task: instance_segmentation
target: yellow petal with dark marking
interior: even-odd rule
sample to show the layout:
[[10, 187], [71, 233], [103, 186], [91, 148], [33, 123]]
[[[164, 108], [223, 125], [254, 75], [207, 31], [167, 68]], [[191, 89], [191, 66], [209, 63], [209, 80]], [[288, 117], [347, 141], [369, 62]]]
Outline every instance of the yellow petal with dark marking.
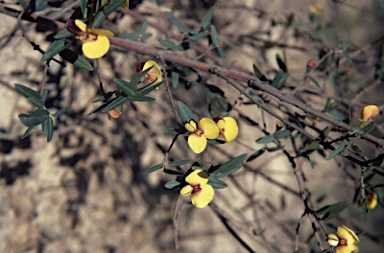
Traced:
[[213, 139], [217, 138], [220, 133], [219, 129], [215, 122], [211, 119], [207, 118], [204, 118], [200, 120], [197, 128], [201, 131], [203, 132], [203, 136], [209, 139]]
[[192, 204], [197, 207], [199, 208], [203, 208], [207, 206], [212, 200], [214, 196], [214, 190], [212, 186], [207, 184], [200, 187], [202, 188], [198, 191], [194, 191], [192, 194]]
[[84, 55], [88, 58], [93, 59], [99, 58], [105, 55], [109, 49], [110, 45], [109, 39], [107, 37], [103, 36], [95, 36], [94, 39], [84, 42], [82, 47]]
[[75, 25], [83, 32], [87, 32], [87, 25], [82, 21], [78, 19], [75, 20]]
[[207, 139], [203, 136], [196, 133], [191, 133], [188, 138], [188, 143], [191, 149], [197, 154], [201, 153], [206, 147], [207, 143]]

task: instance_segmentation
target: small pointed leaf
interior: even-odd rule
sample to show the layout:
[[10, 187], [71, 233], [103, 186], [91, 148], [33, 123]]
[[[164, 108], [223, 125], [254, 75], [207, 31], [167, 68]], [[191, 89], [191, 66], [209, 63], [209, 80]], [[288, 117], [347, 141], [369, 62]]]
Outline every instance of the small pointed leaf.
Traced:
[[70, 110], [71, 105], [71, 104], [61, 109], [52, 115], [53, 117], [57, 117], [61, 115], [67, 111], [69, 108]]
[[156, 165], [151, 167], [143, 172], [143, 174], [148, 174], [157, 170], [161, 169], [163, 167], [163, 163], [159, 164]]

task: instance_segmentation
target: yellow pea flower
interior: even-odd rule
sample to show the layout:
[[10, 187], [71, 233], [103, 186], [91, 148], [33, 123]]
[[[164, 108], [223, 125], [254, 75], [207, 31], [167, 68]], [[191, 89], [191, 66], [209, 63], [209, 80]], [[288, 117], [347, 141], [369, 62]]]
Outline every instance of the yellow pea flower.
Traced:
[[220, 132], [219, 128], [213, 120], [208, 118], [204, 118], [199, 121], [198, 125], [196, 125], [196, 122], [192, 120], [188, 122], [184, 125], [186, 129], [190, 132], [193, 132], [189, 135], [188, 139], [188, 143], [190, 147], [194, 152], [198, 154], [202, 152], [206, 148], [207, 142], [207, 138], [209, 139], [213, 139], [217, 138]]
[[82, 21], [77, 19], [75, 20], [69, 20], [67, 24], [69, 25], [67, 27], [70, 32], [75, 33], [75, 37], [83, 41], [82, 49], [84, 54], [87, 58], [93, 59], [100, 58], [106, 54], [110, 47], [110, 42], [107, 36], [115, 36], [112, 32], [108, 30], [90, 28]]
[[359, 247], [355, 245], [359, 242], [359, 240], [356, 234], [351, 230], [343, 225], [342, 225], [340, 226], [339, 226], [337, 231], [337, 235], [331, 234], [330, 233], [327, 237], [327, 241], [332, 247], [336, 247], [336, 253], [354, 253], [359, 251]]
[[108, 114], [109, 118], [117, 118], [121, 115], [122, 111], [122, 105], [119, 106], [109, 111], [108, 110]]
[[371, 192], [373, 193], [367, 194], [367, 208], [369, 209], [373, 209], [377, 206], [378, 202], [378, 197], [376, 193], [375, 192]]
[[162, 73], [160, 68], [156, 61], [152, 60], [150, 60], [146, 62], [141, 62], [141, 63], [137, 65], [136, 70], [137, 72], [141, 72], [144, 71], [149, 68], [152, 67], [145, 75], [148, 82], [149, 83], [153, 82], [157, 77], [156, 83], [155, 81], [152, 85], [156, 85], [158, 83], [162, 81]]
[[378, 107], [375, 105], [369, 105], [364, 107], [361, 113], [361, 121], [368, 121], [372, 119], [374, 117], [378, 115], [379, 111]]
[[216, 123], [217, 121], [217, 127], [218, 125], [221, 134], [226, 142], [229, 142], [233, 140], [237, 137], [238, 133], [238, 127], [237, 123], [233, 118], [229, 117], [226, 117], [222, 118], [215, 118]]
[[208, 180], [208, 175], [205, 171], [201, 169], [195, 170], [186, 177], [185, 181], [189, 184], [185, 186], [180, 190], [180, 195], [185, 196], [192, 194], [192, 204], [199, 208], [203, 208], [209, 204], [212, 200], [214, 196], [214, 191], [212, 186], [207, 184]]

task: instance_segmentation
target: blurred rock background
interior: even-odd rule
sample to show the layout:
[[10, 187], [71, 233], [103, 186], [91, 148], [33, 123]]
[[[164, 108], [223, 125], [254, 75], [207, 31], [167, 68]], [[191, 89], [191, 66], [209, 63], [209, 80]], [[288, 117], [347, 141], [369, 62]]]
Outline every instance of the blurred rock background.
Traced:
[[[13, 83], [20, 83], [38, 91], [42, 79], [44, 66], [40, 61], [41, 55], [23, 38], [16, 19], [0, 13], [0, 96], [2, 101], [0, 111], [0, 252], [51, 252], [58, 253], [81, 252], [174, 252], [174, 218], [176, 203], [181, 203], [183, 209], [177, 209], [180, 252], [250, 252], [229, 231], [225, 221], [254, 252], [293, 252], [297, 226], [304, 209], [292, 167], [286, 157], [280, 152], [268, 153], [244, 165], [242, 169], [224, 180], [230, 186], [222, 190], [216, 190], [212, 208], [198, 209], [187, 203], [189, 198], [178, 200], [178, 191], [165, 189], [163, 184], [175, 178], [160, 171], [146, 175], [141, 174], [145, 169], [162, 162], [173, 137], [163, 134], [163, 130], [177, 126], [164, 86], [153, 92], [156, 102], [125, 104], [120, 119], [109, 121], [106, 114], [99, 113], [86, 117], [97, 105], [90, 103], [100, 96], [97, 73], [77, 69], [70, 64], [64, 67], [52, 62], [48, 72], [46, 85], [49, 92], [46, 106], [52, 113], [72, 103], [71, 109], [54, 121], [55, 130], [53, 140], [48, 144], [45, 137], [37, 127], [27, 139], [19, 140], [27, 128], [19, 122], [19, 113], [29, 113], [33, 108], [24, 97], [16, 92]], [[131, 11], [112, 13], [102, 27], [118, 34], [126, 32], [137, 33], [144, 17], [149, 23], [147, 31], [154, 35], [145, 42], [159, 48], [158, 39], [170, 39], [180, 35], [164, 12], [171, 11], [188, 28], [197, 30], [204, 15], [213, 4], [216, 8], [213, 21], [220, 35], [220, 43], [226, 54], [225, 63], [217, 57], [202, 60], [229, 68], [240, 67], [252, 73], [252, 63], [260, 67], [271, 80], [277, 73], [276, 53], [286, 56], [290, 77], [287, 83], [288, 89], [297, 85], [303, 77], [308, 59], [318, 60], [320, 47], [336, 48], [340, 42], [351, 42], [356, 67], [352, 68], [346, 60], [340, 61], [340, 68], [359, 80], [348, 84], [343, 97], [353, 99], [359, 91], [373, 81], [374, 66], [383, 44], [384, 35], [382, 23], [384, 12], [379, 1], [314, 1], [292, 0], [192, 1], [182, 0], [160, 1], [161, 9], [151, 1], [131, 2], [134, 7]], [[254, 142], [264, 133], [240, 120], [239, 114], [246, 115], [260, 125], [264, 116], [269, 130], [272, 134], [275, 129], [275, 119], [263, 114], [259, 108], [242, 104], [242, 96], [218, 77], [203, 74], [201, 83], [187, 88], [182, 84], [172, 90], [176, 101], [180, 100], [192, 108], [198, 117], [209, 116], [205, 94], [205, 84], [215, 85], [223, 89], [228, 100], [235, 105], [231, 114], [239, 123], [240, 133], [236, 141], [222, 146], [211, 146], [199, 156], [193, 153], [185, 142], [179, 140], [169, 155], [172, 160], [201, 158], [203, 162], [222, 163], [242, 153], [250, 155], [264, 146]], [[328, 162], [318, 154], [312, 154], [316, 167], [312, 170], [309, 163], [303, 161], [301, 168], [306, 177], [306, 183], [318, 207], [354, 198], [356, 184], [344, 171], [358, 179], [360, 170], [349, 165], [343, 167], [344, 160], [340, 157]], [[382, 204], [368, 214], [368, 222], [364, 224], [358, 204], [353, 203], [348, 209], [329, 223], [328, 232], [335, 233], [333, 228], [343, 224], [357, 232], [370, 231], [367, 235], [360, 236], [360, 252], [382, 252], [384, 237]], [[100, 60], [105, 90], [116, 90], [115, 78], [130, 80], [138, 63], [152, 59], [147, 56], [113, 46], [108, 54]], [[310, 221], [306, 217], [302, 222], [299, 235], [300, 252], [309, 252], [315, 245]], [[27, 35], [44, 50], [51, 44], [45, 37], [52, 33], [24, 20]], [[356, 108], [361, 108], [366, 103], [382, 104], [382, 84], [355, 101]], [[74, 1], [60, 1], [40, 14], [52, 17]], [[325, 101], [305, 96], [306, 102], [321, 110]], [[328, 85], [323, 97], [339, 97], [339, 92]], [[318, 3], [324, 9], [311, 14], [311, 5]], [[195, 50], [180, 54], [190, 57], [199, 56]], [[59, 20], [67, 21], [71, 12], [63, 12]], [[374, 148], [368, 145], [363, 150], [369, 154], [375, 153]], [[293, 154], [293, 148], [288, 141], [285, 148]], [[382, 128], [379, 124], [377, 134], [382, 135]], [[278, 25], [289, 22], [291, 16], [291, 26]], [[5, 1], [10, 7], [17, 2]], [[203, 47], [208, 45], [204, 42], [199, 45]], [[353, 113], [358, 118], [359, 110]]]

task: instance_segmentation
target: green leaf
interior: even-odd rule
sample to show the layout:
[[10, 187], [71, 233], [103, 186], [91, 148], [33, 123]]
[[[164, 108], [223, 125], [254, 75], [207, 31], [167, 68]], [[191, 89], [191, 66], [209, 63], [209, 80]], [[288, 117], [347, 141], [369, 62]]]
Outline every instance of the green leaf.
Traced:
[[[140, 95], [144, 95], [147, 94], [152, 91], [156, 89], [165, 82], [163, 81], [160, 82], [155, 85], [149, 85], [149, 88], [146, 89], [141, 92], [140, 91]], [[153, 84], [157, 79], [157, 78], [152, 82]]]
[[22, 139], [26, 138], [28, 136], [35, 126], [32, 126], [28, 127], [28, 128], [25, 132], [21, 138]]
[[48, 6], [48, 4], [46, 0], [35, 0], [35, 12], [39, 12], [46, 9]]
[[178, 88], [177, 87], [179, 80], [179, 74], [178, 72], [174, 72], [174, 70], [171, 74], [172, 78], [172, 84], [174, 88]]
[[251, 155], [246, 161], [247, 162], [249, 162], [255, 159], [259, 156], [263, 154], [264, 153], [266, 149], [265, 148], [261, 148], [263, 149], [258, 150], [252, 154]]
[[222, 110], [227, 111], [225, 112], [229, 112], [232, 108], [231, 104], [228, 101], [228, 100], [222, 97], [218, 97], [218, 103]]
[[93, 110], [88, 114], [85, 116], [89, 116], [99, 111], [104, 108], [109, 104], [107, 103], [105, 103], [101, 105], [100, 106]]
[[279, 150], [284, 149], [285, 146], [283, 145], [284, 146], [280, 146], [269, 148], [266, 150], [269, 152], [274, 152]]
[[274, 138], [275, 139], [277, 140], [282, 139], [288, 137], [291, 133], [291, 131], [287, 129], [282, 130], [278, 131], [273, 134]]
[[134, 96], [127, 96], [126, 99], [130, 101], [143, 102], [148, 102], [155, 101], [156, 99], [152, 97], [145, 95], [138, 95]]
[[253, 68], [254, 72], [258, 78], [262, 81], [268, 81], [266, 77], [260, 68], [254, 64], [253, 63]]
[[276, 54], [276, 60], [278, 65], [281, 70], [283, 70], [283, 72], [287, 72], [286, 62], [285, 64], [285, 62], [279, 54]]
[[38, 125], [44, 122], [49, 116], [49, 111], [48, 111], [44, 109], [38, 109], [29, 114], [20, 114], [19, 116], [21, 123], [29, 127]]
[[223, 140], [213, 139], [207, 139], [207, 143], [210, 144], [225, 144], [227, 143]]
[[322, 90], [322, 89], [318, 83], [312, 76], [308, 75], [308, 77], [317, 87], [321, 92]]
[[149, 33], [145, 33], [141, 38], [143, 41], [148, 39], [149, 38], [153, 36], [153, 34]]
[[32, 89], [20, 84], [15, 84], [15, 86], [18, 92], [28, 99], [28, 98], [33, 97], [40, 99], [41, 99], [41, 95], [39, 93]]
[[281, 89], [284, 85], [286, 81], [290, 76], [290, 74], [285, 74], [287, 75], [283, 75], [279, 81], [276, 87], [277, 89]]
[[115, 99], [105, 107], [102, 111], [103, 112], [107, 112], [121, 105], [127, 101], [128, 99], [125, 97], [121, 96]]
[[47, 133], [48, 127], [48, 123], [49, 119], [48, 118], [41, 124], [42, 130], [43, 133]]
[[141, 26], [138, 34], [138, 37], [141, 38], [144, 34], [147, 28], [148, 21], [146, 20], [145, 19]]
[[88, 0], [80, 0], [80, 5], [81, 11], [83, 15], [83, 18], [86, 18], [87, 16], [87, 4]]
[[137, 35], [133, 33], [123, 33], [117, 36], [119, 38], [131, 40], [135, 40], [137, 39]]
[[202, 30], [206, 30], [209, 26], [211, 22], [215, 9], [215, 8], [216, 7], [212, 6], [205, 15], [202, 21], [201, 26]]
[[192, 160], [190, 159], [182, 159], [184, 160], [180, 160], [169, 163], [167, 164], [171, 167], [175, 167], [183, 165], [188, 163]]
[[59, 53], [60, 56], [67, 61], [76, 66], [83, 69], [87, 70], [92, 71], [93, 69], [92, 65], [88, 62], [88, 60], [71, 50], [67, 49], [65, 49]]
[[143, 71], [137, 75], [133, 77], [133, 78], [130, 83], [134, 85], [135, 85], [150, 71], [153, 67], [152, 65], [151, 67]]
[[343, 52], [343, 53], [347, 60], [351, 65], [351, 66], [355, 66], [354, 62], [353, 61], [350, 57], [346, 52]]
[[166, 129], [164, 130], [164, 134], [175, 135], [179, 134], [179, 133], [176, 129], [172, 128], [168, 129]]
[[167, 40], [160, 40], [162, 39], [158, 40], [161, 45], [166, 48], [173, 49], [177, 46], [176, 45], [174, 42]]
[[136, 94], [137, 89], [130, 83], [124, 80], [118, 79], [114, 79], [115, 82], [122, 91], [126, 94], [131, 96], [135, 96]]
[[187, 42], [183, 42], [176, 46], [174, 49], [179, 51], [183, 51], [193, 48], [196, 44], [195, 42], [191, 41]]
[[107, 5], [108, 6], [104, 9], [104, 13], [106, 14], [109, 14], [114, 11], [122, 5], [126, 0], [115, 0], [113, 1]]
[[41, 60], [39, 61], [44, 62], [45, 62], [49, 60], [69, 46], [72, 42], [70, 40], [63, 38], [64, 39], [55, 40], [47, 50], [44, 54]]
[[45, 103], [46, 100], [48, 95], [48, 91], [46, 88], [43, 92], [41, 100]]
[[279, 72], [278, 72], [273, 80], [270, 85], [276, 88], [280, 82], [281, 79], [283, 74], [283, 72], [280, 68]]
[[323, 217], [321, 219], [325, 221], [328, 221], [334, 218], [335, 217], [350, 205], [350, 200], [346, 201], [340, 202], [333, 204], [324, 206], [317, 211], [315, 212], [319, 215], [323, 215]]
[[196, 41], [205, 37], [208, 36], [208, 33], [204, 31], [202, 32], [201, 32], [189, 38], [192, 39], [190, 40]]
[[25, 9], [27, 9], [28, 6], [26, 2], [22, 0], [18, 0], [18, 3]]
[[69, 31], [67, 30], [69, 29], [64, 28], [66, 29], [64, 29], [60, 31], [55, 35], [54, 36], [53, 38], [56, 39], [56, 40], [65, 38], [73, 36], [74, 34]]
[[184, 124], [185, 123], [191, 121], [189, 120], [193, 120], [197, 123], [198, 122], [191, 110], [182, 102], [180, 101], [178, 101], [178, 108], [180, 116]]
[[159, 164], [156, 165], [151, 167], [143, 172], [143, 174], [148, 174], [160, 169], [163, 167], [163, 163]]
[[188, 32], [180, 22], [175, 18], [171, 12], [166, 12], [167, 16], [168, 15], [172, 22], [180, 32], [184, 35], [188, 35]]
[[329, 155], [326, 159], [328, 161], [332, 159], [333, 157], [340, 153], [348, 146], [350, 142], [349, 141], [345, 141], [341, 144], [330, 154]]
[[34, 97], [29, 97], [28, 99], [31, 104], [39, 108], [43, 108], [44, 107], [44, 103], [41, 99]]
[[47, 140], [48, 144], [52, 139], [53, 135], [53, 121], [52, 117], [48, 117], [48, 125], [47, 129], [48, 127], [47, 136]]
[[174, 180], [167, 182], [164, 186], [165, 188], [170, 189], [176, 188], [175, 187], [180, 185], [180, 182], [176, 180]]
[[211, 38], [214, 45], [217, 46], [219, 45], [219, 39], [217, 31], [214, 25], [211, 25]]
[[97, 13], [96, 17], [95, 17], [91, 26], [92, 28], [96, 28], [102, 24], [105, 20], [106, 18], [104, 12], [101, 11]]
[[220, 46], [217, 46], [217, 48], [219, 55], [222, 59], [223, 60], [225, 60], [225, 54], [223, 50]]
[[216, 178], [220, 178], [228, 175], [240, 169], [241, 168], [241, 165], [240, 164], [247, 158], [247, 154], [245, 153], [244, 153], [228, 161], [222, 165], [216, 170], [210, 174], [210, 177]]
[[218, 179], [214, 178], [212, 178], [210, 177], [207, 183], [208, 184], [212, 186], [214, 188], [218, 189], [222, 189], [228, 187], [228, 185], [224, 182]]
[[260, 138], [256, 140], [256, 143], [260, 144], [264, 144], [272, 142], [274, 139], [275, 138], [271, 135], [267, 135], [265, 136]]
[[53, 117], [57, 117], [61, 115], [67, 111], [69, 108], [70, 110], [71, 105], [71, 104], [61, 109], [52, 115]]

